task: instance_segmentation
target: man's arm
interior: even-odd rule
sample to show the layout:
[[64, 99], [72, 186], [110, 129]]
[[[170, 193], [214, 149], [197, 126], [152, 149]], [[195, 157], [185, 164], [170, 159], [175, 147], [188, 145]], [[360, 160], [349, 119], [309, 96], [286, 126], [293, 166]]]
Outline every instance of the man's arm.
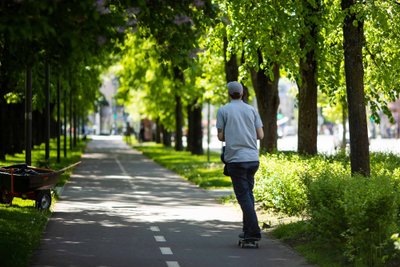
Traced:
[[223, 129], [217, 129], [218, 131], [218, 136], [217, 134], [219, 141], [225, 141], [224, 133]]
[[264, 138], [264, 133], [263, 128], [256, 128], [257, 138], [257, 139], [261, 139], [260, 140]]

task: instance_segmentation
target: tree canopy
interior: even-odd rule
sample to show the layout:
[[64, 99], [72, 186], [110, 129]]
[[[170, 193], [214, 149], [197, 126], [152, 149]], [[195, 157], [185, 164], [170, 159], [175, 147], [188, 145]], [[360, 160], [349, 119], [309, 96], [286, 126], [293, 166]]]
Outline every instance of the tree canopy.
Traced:
[[[399, 19], [400, 6], [397, 1], [313, 0], [280, 1], [196, 0], [168, 1], [125, 1], [103, 0], [41, 1], [26, 0], [22, 1], [3, 1], [0, 5], [0, 48], [1, 52], [0, 81], [0, 100], [2, 104], [21, 101], [23, 97], [24, 71], [27, 66], [33, 66], [35, 108], [39, 110], [43, 107], [44, 97], [41, 87], [43, 83], [45, 64], [50, 64], [53, 76], [51, 86], [54, 101], [56, 78], [60, 76], [63, 89], [73, 93], [78, 105], [88, 107], [98, 98], [99, 75], [109, 66], [114, 64], [119, 65], [117, 73], [121, 85], [118, 94], [119, 100], [126, 103], [138, 102], [137, 107], [143, 115], [161, 123], [164, 128], [177, 133], [184, 127], [190, 127], [191, 122], [183, 123], [183, 118], [190, 118], [192, 112], [201, 107], [204, 102], [210, 102], [216, 106], [227, 102], [225, 88], [227, 73], [227, 62], [231, 61], [239, 74], [238, 79], [255, 94], [260, 108], [267, 100], [272, 105], [267, 113], [274, 118], [278, 98], [264, 99], [262, 95], [278, 87], [267, 87], [283, 75], [298, 83], [300, 100], [302, 87], [314, 80], [320, 98], [327, 107], [341, 106], [342, 114], [347, 115], [348, 100], [346, 96], [344, 29], [345, 19], [351, 14], [355, 16], [354, 24], [363, 23], [362, 57], [363, 61], [365, 102], [375, 121], [379, 121], [379, 112], [383, 111], [390, 115], [387, 103], [398, 98], [399, 90]], [[275, 132], [276, 119], [265, 121]], [[309, 71], [312, 64], [315, 73]]]

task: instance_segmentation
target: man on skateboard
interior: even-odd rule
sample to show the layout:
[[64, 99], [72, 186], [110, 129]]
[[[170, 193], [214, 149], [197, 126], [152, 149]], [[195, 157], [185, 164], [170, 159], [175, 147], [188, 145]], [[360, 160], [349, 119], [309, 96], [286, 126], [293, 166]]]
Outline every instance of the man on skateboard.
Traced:
[[259, 153], [257, 145], [257, 139], [261, 139], [264, 137], [263, 126], [258, 112], [251, 106], [242, 101], [243, 93], [243, 86], [239, 83], [235, 81], [227, 83], [228, 92], [231, 99], [230, 103], [223, 106], [218, 110], [217, 119], [218, 139], [226, 143], [224, 158], [228, 173], [231, 178], [236, 197], [243, 213], [243, 231], [239, 236], [240, 239], [255, 241], [261, 239], [260, 229], [254, 206], [254, 198], [253, 194], [254, 180], [254, 176], [259, 166]]

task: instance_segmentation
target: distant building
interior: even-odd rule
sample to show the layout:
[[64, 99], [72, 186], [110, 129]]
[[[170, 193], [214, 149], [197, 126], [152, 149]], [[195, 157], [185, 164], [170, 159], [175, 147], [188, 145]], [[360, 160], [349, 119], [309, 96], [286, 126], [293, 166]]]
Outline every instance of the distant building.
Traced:
[[280, 103], [278, 109], [278, 116], [277, 120], [278, 128], [278, 135], [280, 136], [293, 135], [297, 134], [296, 104], [296, 100], [291, 91], [292, 91], [294, 87], [297, 88], [297, 85], [285, 78], [281, 78], [279, 81], [278, 86]]
[[94, 134], [103, 134], [107, 135], [112, 134], [123, 134], [124, 128], [126, 124], [126, 115], [124, 111], [124, 107], [116, 104], [114, 97], [116, 95], [119, 85], [118, 80], [113, 73], [108, 76], [104, 76], [103, 79], [102, 86], [100, 87], [100, 91], [104, 97], [98, 102], [97, 111], [88, 117], [91, 125], [89, 133]]
[[381, 118], [380, 128], [381, 132], [381, 136], [385, 138], [400, 138], [400, 99], [397, 100], [397, 101], [389, 103], [388, 106], [392, 114], [394, 121], [393, 125], [386, 115], [382, 115]]

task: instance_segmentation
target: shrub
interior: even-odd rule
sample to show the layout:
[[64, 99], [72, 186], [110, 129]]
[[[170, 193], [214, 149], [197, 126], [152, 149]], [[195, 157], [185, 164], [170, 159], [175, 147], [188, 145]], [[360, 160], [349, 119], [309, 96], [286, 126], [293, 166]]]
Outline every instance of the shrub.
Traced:
[[345, 254], [353, 261], [370, 266], [375, 266], [380, 263], [384, 257], [383, 250], [390, 237], [393, 232], [395, 226], [397, 209], [397, 200], [393, 185], [388, 177], [372, 177], [368, 179], [356, 176], [350, 179], [344, 193], [344, 203], [345, 217], [348, 224], [348, 228], [344, 235], [346, 243]]
[[313, 227], [321, 239], [326, 239], [330, 242], [341, 243], [341, 233], [345, 232], [347, 228], [347, 224], [343, 219], [344, 210], [343, 203], [343, 194], [345, 185], [344, 180], [341, 176], [337, 176], [329, 173], [325, 173], [312, 180], [308, 184], [308, 215], [310, 216]]
[[266, 154], [260, 157], [260, 167], [254, 192], [257, 200], [263, 204], [265, 208], [271, 208], [285, 213], [289, 215], [307, 215], [310, 219], [310, 225], [317, 238], [323, 242], [328, 242], [338, 249], [340, 253], [346, 256], [347, 260], [357, 265], [366, 266], [375, 266], [381, 264], [390, 257], [393, 250], [393, 241], [389, 239], [392, 234], [397, 232], [399, 210], [400, 176], [399, 157], [395, 155], [379, 153], [371, 155], [371, 177], [351, 176], [349, 158], [343, 154], [335, 156], [325, 156], [321, 155], [312, 157], [300, 156], [296, 154], [279, 154]]
[[316, 179], [325, 173], [334, 174], [342, 174], [348, 172], [344, 165], [340, 161], [336, 161], [331, 157], [322, 156], [310, 157], [300, 156], [296, 154], [288, 154], [280, 153], [278, 154], [265, 154], [260, 157], [260, 168], [257, 174], [256, 185], [254, 192], [256, 200], [262, 203], [265, 208], [270, 208], [290, 215], [300, 215], [304, 214], [308, 205], [307, 188], [307, 184]]
[[[395, 226], [397, 210], [397, 199], [393, 184], [389, 177], [383, 176], [375, 176], [368, 178], [357, 176], [350, 176], [346, 177], [338, 176], [328, 176], [324, 175], [309, 184], [309, 212], [314, 230], [319, 233], [319, 237], [337, 243], [337, 247], [342, 248], [342, 253], [346, 256], [348, 260], [357, 264], [369, 266], [375, 266], [380, 264], [387, 257], [384, 252]], [[344, 244], [342, 247], [338, 244]]]
[[304, 184], [301, 179], [300, 173], [304, 172], [304, 166], [298, 163], [298, 156], [294, 156], [293, 160], [287, 160], [283, 154], [268, 154], [260, 158], [260, 167], [256, 177], [256, 185], [254, 191], [255, 199], [262, 204], [265, 208], [269, 208], [283, 212], [289, 215], [296, 215], [301, 214], [305, 210], [307, 198]]

